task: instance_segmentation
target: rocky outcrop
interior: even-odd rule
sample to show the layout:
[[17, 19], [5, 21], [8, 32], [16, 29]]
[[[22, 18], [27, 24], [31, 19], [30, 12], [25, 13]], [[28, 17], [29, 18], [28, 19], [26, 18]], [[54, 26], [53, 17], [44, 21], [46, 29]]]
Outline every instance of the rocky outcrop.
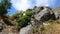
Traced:
[[[30, 23], [31, 24], [26, 26], [26, 27], [24, 27], [20, 30], [19, 34], [31, 34], [31, 29], [32, 27], [35, 28], [36, 26], [39, 26], [39, 25], [49, 25], [49, 23], [45, 23], [45, 21], [48, 21], [49, 19], [53, 19], [54, 20], [57, 19], [57, 18], [59, 19], [60, 18], [60, 13], [59, 13], [60, 11], [59, 12], [53, 12], [53, 10], [50, 7], [43, 6], [43, 7], [36, 7], [36, 6], [33, 8], [33, 11], [36, 12], [31, 16], [31, 23]], [[59, 17], [59, 18], [58, 18]]]
[[43, 25], [43, 22], [48, 20], [52, 18], [51, 16], [53, 16], [53, 13], [51, 8], [47, 7], [34, 7], [33, 11], [35, 12], [33, 16], [32, 14], [31, 22], [30, 25], [25, 26], [27, 27], [24, 27], [21, 29], [19, 34], [31, 34], [31, 31], [30, 31], [32, 27], [37, 27], [35, 26]]
[[55, 19], [55, 16], [51, 8], [50, 7], [46, 7], [42, 6], [44, 7], [34, 7], [33, 11], [36, 13], [32, 16], [31, 20], [31, 24], [35, 26], [37, 23], [37, 25], [40, 24], [38, 25], [43, 24], [43, 22], [48, 20], [51, 19]]
[[57, 8], [53, 10], [55, 15], [56, 20], [57, 19], [60, 19], [60, 8]]
[[[18, 28], [16, 26], [10, 25], [14, 22], [11, 21], [9, 22], [13, 22], [12, 23], [8, 25], [4, 22], [2, 18], [0, 16], [0, 34], [18, 34]], [[7, 23], [9, 23], [8, 21]]]

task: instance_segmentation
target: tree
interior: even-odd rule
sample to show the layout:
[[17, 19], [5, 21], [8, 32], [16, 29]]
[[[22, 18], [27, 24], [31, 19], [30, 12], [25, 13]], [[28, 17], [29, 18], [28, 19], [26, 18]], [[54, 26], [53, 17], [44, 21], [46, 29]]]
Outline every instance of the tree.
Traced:
[[8, 10], [9, 8], [10, 10], [11, 4], [10, 0], [2, 0], [0, 4], [0, 16], [2, 16], [6, 14], [7, 14]]
[[7, 16], [5, 15], [8, 13], [8, 9], [12, 8], [11, 7], [11, 3], [10, 0], [2, 0], [0, 3], [0, 18], [1, 16], [3, 20], [7, 25], [11, 25], [11, 24]]

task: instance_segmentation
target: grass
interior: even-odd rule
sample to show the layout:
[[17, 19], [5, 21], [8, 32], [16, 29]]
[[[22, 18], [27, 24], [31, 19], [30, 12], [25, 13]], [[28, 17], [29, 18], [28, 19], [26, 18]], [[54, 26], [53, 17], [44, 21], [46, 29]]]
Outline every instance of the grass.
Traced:
[[37, 28], [32, 28], [32, 34], [60, 34], [60, 20], [50, 20], [46, 22], [50, 24], [51, 25], [46, 25], [35, 27]]

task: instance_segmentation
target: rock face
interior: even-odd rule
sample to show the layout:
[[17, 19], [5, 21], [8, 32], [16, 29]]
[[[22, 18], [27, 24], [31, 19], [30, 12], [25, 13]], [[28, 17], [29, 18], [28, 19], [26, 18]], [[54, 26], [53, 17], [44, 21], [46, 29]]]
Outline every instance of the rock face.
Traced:
[[[43, 25], [44, 24], [44, 25], [49, 25], [44, 23], [46, 21], [50, 19], [55, 19], [55, 18], [57, 19], [58, 16], [60, 18], [60, 13], [59, 13], [60, 11], [59, 12], [55, 12], [55, 14], [50, 7], [37, 7], [36, 6], [33, 8], [33, 10], [35, 13], [32, 15], [32, 17], [31, 17], [31, 22], [30, 25], [28, 25], [27, 26], [21, 29], [19, 34], [31, 34], [31, 29], [32, 27], [35, 27], [40, 25]], [[59, 15], [58, 15], [59, 14]], [[56, 16], [56, 17], [55, 17]]]
[[[33, 11], [36, 13], [32, 16], [31, 23], [32, 23], [32, 25], [34, 25], [35, 26], [36, 24], [39, 24], [40, 25], [40, 24], [43, 24], [44, 21], [46, 21], [50, 19], [53, 18], [52, 16], [54, 16], [54, 18], [55, 18], [54, 14], [52, 10], [50, 7], [35, 7]], [[39, 23], [41, 23], [39, 24]]]
[[31, 30], [32, 26], [31, 25], [27, 25], [27, 26], [21, 29], [19, 33], [20, 34], [31, 34]]
[[[18, 34], [18, 30], [17, 27], [9, 25], [6, 24], [3, 20], [3, 18], [2, 20], [0, 16], [0, 34]], [[8, 22], [7, 21], [7, 23], [8, 23]]]
[[55, 17], [56, 19], [60, 19], [60, 8], [58, 8], [54, 10]]

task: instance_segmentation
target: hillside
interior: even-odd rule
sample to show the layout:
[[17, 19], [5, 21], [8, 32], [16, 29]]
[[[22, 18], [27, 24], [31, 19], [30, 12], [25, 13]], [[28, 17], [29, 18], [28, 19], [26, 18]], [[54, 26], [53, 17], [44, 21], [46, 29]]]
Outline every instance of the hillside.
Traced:
[[60, 34], [60, 20], [57, 20], [53, 21], [46, 21], [50, 24], [47, 25], [39, 26], [35, 28], [32, 28], [32, 34]]
[[22, 11], [13, 15], [9, 16], [10, 15], [1, 15], [0, 18], [0, 34], [60, 34], [60, 26], [59, 28], [60, 24], [60, 9], [52, 10], [52, 8], [43, 6], [41, 7], [34, 7], [33, 9], [29, 9], [25, 11]]
[[[57, 32], [60, 32], [59, 29], [60, 29], [59, 25], [60, 26], [59, 22], [60, 24], [60, 18], [59, 20], [60, 16], [59, 13], [60, 15], [59, 11], [56, 11], [60, 9], [58, 9], [54, 11], [49, 7], [43, 6], [41, 7], [34, 7], [33, 12], [34, 10], [34, 13], [32, 17], [31, 16], [31, 20], [30, 24], [25, 27], [24, 27], [20, 29], [20, 33], [18, 34], [56, 34], [54, 33], [59, 34], [60, 34], [60, 33]], [[57, 17], [56, 18], [56, 16], [57, 16]], [[31, 25], [31, 26], [30, 27], [30, 25]], [[59, 28], [58, 29], [58, 27], [59, 27]]]
[[51, 20], [45, 21], [45, 23], [44, 24], [31, 29], [32, 32], [29, 34], [60, 34], [60, 7], [56, 8], [53, 10], [53, 11], [57, 20]]
[[[33, 1], [31, 0], [31, 1], [27, 0], [24, 1], [24, 0], [0, 0], [0, 34], [60, 34], [60, 27], [59, 27], [60, 26], [60, 7], [57, 8], [56, 9], [53, 9], [53, 7], [58, 6], [59, 4], [55, 5], [55, 6], [53, 6], [53, 4], [52, 3], [50, 3], [51, 1], [49, 2], [48, 0], [47, 1], [46, 3], [47, 3], [47, 5], [45, 5], [44, 1], [42, 1], [42, 2], [40, 0], [36, 0], [36, 1], [33, 0]], [[39, 2], [41, 2], [42, 3], [42, 5]], [[38, 3], [40, 6], [38, 6]], [[43, 7], [42, 5], [44, 5]], [[55, 4], [55, 2], [54, 3]], [[11, 14], [13, 14], [11, 15]], [[46, 1], [46, 0], [45, 0]], [[21, 1], [21, 2], [20, 1]], [[38, 1], [39, 1], [39, 2]], [[56, 3], [57, 3], [57, 2]], [[51, 4], [51, 5], [50, 4]], [[50, 6], [49, 5], [50, 5]], [[52, 8], [51, 7], [52, 7]], [[29, 9], [30, 8], [30, 9]]]

